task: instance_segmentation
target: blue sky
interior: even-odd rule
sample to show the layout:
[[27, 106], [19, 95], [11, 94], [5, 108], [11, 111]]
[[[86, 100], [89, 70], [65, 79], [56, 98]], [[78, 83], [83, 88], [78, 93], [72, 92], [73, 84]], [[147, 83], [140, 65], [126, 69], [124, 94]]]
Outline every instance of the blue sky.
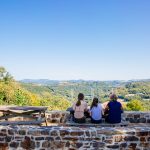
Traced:
[[74, 0], [76, 1], [65, 0], [0, 0], [0, 65], [5, 67], [17, 80], [28, 78], [36, 79], [40, 78], [53, 79], [60, 79], [64, 80], [71, 79], [100, 80], [118, 80], [139, 79], [150, 78], [150, 0], [111, 0], [113, 1], [99, 0]]

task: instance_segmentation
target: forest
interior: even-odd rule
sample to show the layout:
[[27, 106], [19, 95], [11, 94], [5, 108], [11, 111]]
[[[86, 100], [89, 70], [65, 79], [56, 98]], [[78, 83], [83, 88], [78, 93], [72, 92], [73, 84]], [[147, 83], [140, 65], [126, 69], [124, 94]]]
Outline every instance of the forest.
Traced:
[[88, 103], [90, 105], [93, 97], [98, 97], [101, 103], [109, 101], [109, 96], [112, 92], [118, 94], [118, 99], [122, 101], [124, 105], [123, 106], [125, 110], [134, 111], [150, 111], [150, 79], [145, 80], [117, 81], [96, 81], [74, 80], [62, 81], [42, 79], [37, 80], [27, 79], [19, 81], [16, 81], [12, 76], [4, 67], [0, 67], [0, 105], [9, 105], [28, 106], [26, 105], [33, 106], [48, 106], [49, 110], [65, 110], [72, 105], [72, 104], [76, 99], [79, 92], [84, 93], [85, 99]]

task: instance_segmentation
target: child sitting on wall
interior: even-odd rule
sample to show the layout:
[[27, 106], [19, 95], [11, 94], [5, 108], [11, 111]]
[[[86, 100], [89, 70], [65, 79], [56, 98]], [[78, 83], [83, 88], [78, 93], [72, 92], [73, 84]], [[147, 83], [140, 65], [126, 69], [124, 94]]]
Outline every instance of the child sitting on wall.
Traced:
[[98, 100], [99, 99], [95, 97], [93, 100], [92, 104], [90, 108], [91, 122], [91, 123], [95, 123], [95, 124], [103, 122], [102, 121], [103, 109], [101, 105]]
[[73, 104], [74, 118], [75, 119], [73, 119], [75, 123], [85, 123], [86, 121], [85, 112], [87, 112], [87, 104], [84, 100], [84, 94], [83, 93], [79, 93], [78, 96], [78, 101], [77, 102]]

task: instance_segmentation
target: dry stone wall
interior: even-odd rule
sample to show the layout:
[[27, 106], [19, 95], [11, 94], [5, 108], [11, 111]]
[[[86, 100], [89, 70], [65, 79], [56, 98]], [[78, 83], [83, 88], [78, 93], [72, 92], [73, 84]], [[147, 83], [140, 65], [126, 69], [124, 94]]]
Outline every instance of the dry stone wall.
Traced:
[[70, 118], [70, 113], [67, 111], [50, 111], [46, 113], [46, 117], [48, 122], [51, 123], [66, 123]]
[[[122, 120], [123, 122], [132, 123], [150, 123], [150, 112], [146, 112], [130, 111], [125, 111], [122, 115]], [[70, 113], [67, 111], [49, 111], [46, 116], [47, 116], [47, 121], [50, 123], [66, 123], [70, 118]]]
[[110, 150], [114, 149], [127, 150], [150, 150], [150, 127], [143, 127], [123, 128], [125, 127], [119, 128], [94, 128], [64, 127], [28, 127], [22, 127], [24, 126], [14, 127], [5, 126], [1, 127], [0, 128], [0, 149], [3, 150], [59, 150]]
[[90, 126], [85, 124], [82, 126], [65, 126], [65, 124], [70, 118], [69, 112], [54, 111], [47, 113], [47, 119], [50, 123], [54, 122], [55, 123], [61, 123], [56, 125], [51, 124], [51, 126], [41, 126], [43, 127], [35, 126], [0, 126], [0, 150], [114, 150], [150, 150], [150, 112], [125, 112], [121, 118], [129, 124], [125, 127], [123, 126], [119, 128], [117, 124], [112, 127]]
[[122, 120], [127, 122], [130, 123], [150, 123], [150, 112], [146, 112], [132, 111], [127, 111], [123, 113], [122, 116]]

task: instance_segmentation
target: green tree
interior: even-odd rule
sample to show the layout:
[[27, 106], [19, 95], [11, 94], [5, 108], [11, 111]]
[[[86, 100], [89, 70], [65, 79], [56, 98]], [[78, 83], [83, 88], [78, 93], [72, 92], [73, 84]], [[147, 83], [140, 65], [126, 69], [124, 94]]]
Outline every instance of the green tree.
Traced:
[[141, 101], [137, 100], [132, 100], [128, 103], [127, 104], [126, 106], [128, 107], [126, 109], [130, 111], [142, 111], [143, 109], [143, 103]]
[[6, 84], [11, 83], [9, 82], [13, 81], [13, 77], [11, 76], [9, 72], [8, 73], [4, 67], [0, 67], [0, 82], [4, 82]]
[[21, 89], [17, 89], [15, 92], [14, 99], [14, 104], [17, 105], [21, 106], [26, 105], [29, 103], [25, 92], [22, 90]]

